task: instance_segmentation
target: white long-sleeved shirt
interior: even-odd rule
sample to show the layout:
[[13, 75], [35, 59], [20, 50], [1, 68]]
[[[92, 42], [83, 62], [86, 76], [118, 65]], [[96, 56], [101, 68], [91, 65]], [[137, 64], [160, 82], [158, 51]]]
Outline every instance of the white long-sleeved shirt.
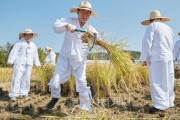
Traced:
[[180, 40], [176, 41], [173, 51], [173, 61], [180, 61]]
[[82, 27], [81, 28], [79, 22], [78, 18], [60, 18], [62, 19], [57, 19], [55, 23], [53, 28], [55, 33], [61, 34], [61, 33], [65, 32], [64, 40], [62, 46], [61, 51], [60, 49], [60, 54], [64, 56], [75, 60], [81, 62], [85, 62], [88, 50], [89, 49], [84, 49], [84, 43], [82, 43], [81, 38], [81, 37], [83, 33], [77, 32], [73, 32], [67, 31], [67, 30], [64, 26], [68, 24], [71, 24], [75, 26], [77, 28], [75, 29], [86, 30], [84, 31], [89, 30], [95, 33], [97, 33], [96, 29], [87, 23]]
[[45, 64], [55, 65], [56, 57], [56, 55], [52, 50], [47, 56], [45, 60]]
[[35, 67], [36, 66], [41, 66], [39, 59], [39, 58], [36, 45], [32, 42], [31, 42], [28, 44], [25, 40], [21, 40], [17, 42], [16, 42], [13, 47], [8, 57], [8, 64], [17, 64], [26, 65], [24, 64], [30, 65], [32, 66], [34, 62]]
[[155, 21], [157, 22], [154, 22], [149, 25], [148, 26], [146, 30], [145, 35], [142, 42], [142, 48], [141, 52], [140, 61], [160, 61], [169, 60], [173, 60], [173, 52], [172, 54], [173, 48], [173, 39], [174, 35], [172, 29], [167, 25], [161, 22]]

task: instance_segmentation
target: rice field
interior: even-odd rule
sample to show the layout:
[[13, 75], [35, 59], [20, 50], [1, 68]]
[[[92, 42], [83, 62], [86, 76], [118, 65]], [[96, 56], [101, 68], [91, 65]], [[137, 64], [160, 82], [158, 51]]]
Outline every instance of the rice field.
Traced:
[[[9, 103], [8, 93], [10, 88], [10, 84], [12, 72], [12, 68], [0, 68], [0, 74], [1, 78], [0, 87], [0, 119], [62, 119], [69, 120], [74, 119], [78, 120], [85, 119], [91, 119], [101, 120], [112, 119], [112, 120], [131, 119], [180, 119], [180, 79], [177, 79], [175, 85], [175, 90], [176, 96], [175, 103], [175, 107], [169, 109], [164, 113], [160, 113], [152, 115], [147, 112], [152, 103], [150, 96], [147, 68], [139, 65], [134, 65], [134, 69], [137, 73], [128, 76], [124, 78], [123, 82], [121, 82], [117, 75], [116, 70], [112, 62], [99, 62], [95, 60], [94, 62], [88, 62], [86, 72], [88, 85], [91, 86], [93, 96], [92, 103], [92, 111], [90, 112], [83, 111], [79, 109], [78, 93], [76, 93], [75, 88], [75, 81], [73, 77], [70, 78], [68, 82], [62, 85], [62, 95], [58, 103], [53, 110], [49, 110], [45, 109], [46, 105], [51, 98], [51, 97], [48, 91], [47, 84], [52, 76], [53, 75], [54, 67], [50, 66], [44, 66], [40, 68], [34, 68], [32, 72], [31, 80], [31, 84], [30, 99], [27, 101], [21, 98], [19, 98], [17, 102]], [[175, 73], [179, 74], [178, 72]]]

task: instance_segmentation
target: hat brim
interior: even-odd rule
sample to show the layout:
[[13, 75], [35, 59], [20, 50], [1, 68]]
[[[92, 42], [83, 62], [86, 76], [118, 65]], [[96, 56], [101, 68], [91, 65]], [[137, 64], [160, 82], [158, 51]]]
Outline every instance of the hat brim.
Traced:
[[[143, 21], [140, 23], [143, 25], [149, 25], [150, 24], [150, 20], [153, 20], [151, 19]], [[171, 19], [164, 17], [159, 17], [157, 18], [161, 18], [161, 22], [171, 21], [169, 20]], [[156, 17], [155, 19], [157, 19]]]
[[180, 32], [178, 34], [180, 37]]
[[19, 33], [19, 37], [24, 37], [24, 34], [33, 34], [33, 37], [31, 38], [34, 38], [38, 36], [38, 34], [36, 33], [29, 33], [21, 32], [23, 33]]
[[77, 13], [78, 9], [82, 9], [91, 11], [91, 16], [96, 17], [98, 16], [97, 13], [88, 8], [84, 8], [74, 7], [76, 8], [71, 8], [70, 11], [70, 13]]

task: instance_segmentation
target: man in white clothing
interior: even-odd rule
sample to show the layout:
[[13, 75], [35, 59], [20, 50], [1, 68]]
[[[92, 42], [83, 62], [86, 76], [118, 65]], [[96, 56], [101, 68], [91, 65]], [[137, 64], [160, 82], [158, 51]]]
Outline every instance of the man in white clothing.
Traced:
[[26, 99], [28, 99], [28, 93], [30, 89], [30, 77], [33, 64], [34, 62], [35, 66], [41, 66], [41, 64], [40, 64], [37, 50], [36, 46], [32, 41], [33, 38], [37, 37], [37, 33], [32, 32], [32, 30], [30, 29], [25, 29], [25, 31], [19, 34], [20, 37], [24, 39], [25, 40], [20, 40], [15, 43], [8, 57], [8, 64], [14, 64], [13, 69], [13, 74], [12, 78], [11, 89], [9, 95], [12, 101], [16, 101], [16, 98], [20, 96], [22, 96]]
[[76, 18], [65, 18], [57, 19], [54, 25], [54, 32], [58, 33], [59, 34], [65, 32], [64, 41], [61, 49], [59, 55], [55, 70], [54, 75], [49, 84], [49, 85], [51, 89], [52, 100], [48, 103], [47, 108], [50, 109], [54, 107], [54, 106], [57, 102], [60, 96], [60, 90], [61, 92], [60, 84], [62, 84], [66, 82], [71, 74], [75, 76], [76, 82], [76, 91], [79, 92], [80, 105], [80, 109], [90, 111], [91, 109], [91, 92], [90, 87], [87, 87], [86, 74], [85, 76], [86, 70], [86, 58], [88, 49], [83, 49], [84, 42], [83, 44], [81, 40], [82, 33], [78, 32], [75, 32], [75, 29], [83, 30], [85, 31], [89, 30], [95, 33], [97, 33], [96, 29], [87, 23], [88, 19], [89, 20], [90, 16], [96, 16], [96, 14], [92, 9], [92, 8], [91, 4], [87, 1], [81, 1], [78, 7], [72, 8], [71, 7], [70, 12], [74, 12], [77, 13], [78, 17]]
[[55, 65], [56, 59], [56, 55], [53, 51], [52, 48], [51, 48], [47, 46], [45, 49], [45, 52], [47, 56], [46, 57], [44, 63], [44, 65]]
[[155, 10], [150, 13], [150, 17], [149, 20], [146, 20], [140, 23], [143, 25], [148, 25], [145, 34], [144, 38], [142, 42], [142, 48], [141, 52], [140, 61], [142, 61], [142, 66], [148, 65], [148, 70], [149, 74], [150, 86], [151, 96], [153, 103], [153, 107], [149, 108], [149, 113], [153, 114], [159, 111], [163, 111], [169, 108], [174, 106], [174, 101], [175, 97], [174, 90], [174, 75], [173, 56], [172, 52], [173, 48], [173, 39], [174, 35], [172, 30], [170, 27], [163, 23], [164, 22], [168, 21], [171, 19], [165, 17], [161, 17], [161, 13], [157, 10]]
[[[180, 40], [177, 40], [174, 47], [173, 52], [173, 60], [174, 62], [177, 61], [178, 65], [177, 69], [180, 69]], [[177, 34], [180, 36], [180, 33]]]

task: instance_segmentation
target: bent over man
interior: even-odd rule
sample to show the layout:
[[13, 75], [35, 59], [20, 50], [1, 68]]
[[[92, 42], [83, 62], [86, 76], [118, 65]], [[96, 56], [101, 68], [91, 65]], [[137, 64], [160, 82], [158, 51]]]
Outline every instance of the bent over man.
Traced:
[[[177, 40], [174, 47], [173, 52], [173, 59], [174, 63], [176, 60], [178, 64], [178, 67], [176, 68], [180, 69], [180, 40]], [[180, 32], [178, 34], [180, 37]]]
[[56, 55], [52, 49], [53, 48], [51, 48], [47, 46], [45, 48], [45, 52], [47, 56], [46, 57], [44, 63], [46, 65], [55, 65], [56, 61]]

